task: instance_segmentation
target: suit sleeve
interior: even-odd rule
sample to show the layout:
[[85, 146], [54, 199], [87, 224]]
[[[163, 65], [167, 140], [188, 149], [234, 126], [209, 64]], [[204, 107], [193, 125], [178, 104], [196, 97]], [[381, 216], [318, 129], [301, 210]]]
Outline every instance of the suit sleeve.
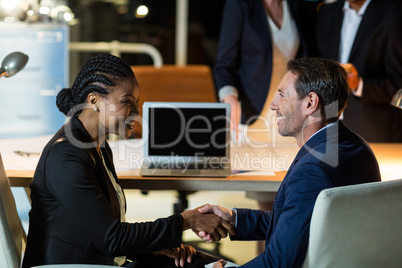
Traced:
[[399, 88], [402, 88], [402, 16], [401, 14], [391, 26], [389, 34], [385, 41], [384, 54], [384, 58], [382, 63], [382, 67], [384, 71], [381, 75], [376, 77], [375, 74], [369, 77], [363, 77], [364, 84], [363, 89], [363, 94], [360, 101], [367, 103], [382, 103], [389, 104], [391, 101], [393, 96]]
[[62, 208], [75, 219], [79, 220], [79, 225], [86, 233], [91, 240], [98, 248], [112, 256], [118, 256], [139, 254], [171, 247], [176, 247], [181, 244], [182, 226], [182, 220], [179, 214], [165, 218], [158, 219], [153, 222], [139, 223], [121, 223], [118, 217], [100, 188], [96, 178], [96, 168], [90, 155], [83, 150], [70, 145], [66, 142], [62, 142], [54, 147], [47, 158], [46, 167], [46, 182], [49, 190], [61, 205]]
[[232, 0], [228, 0], [225, 4], [223, 12], [223, 16], [220, 34], [220, 40], [217, 58], [213, 71], [216, 84], [218, 90], [227, 85], [235, 87], [237, 90], [241, 90], [239, 84], [239, 79], [237, 73], [240, 63], [241, 40], [244, 16], [243, 10], [238, 1]]
[[236, 209], [237, 215], [237, 221], [236, 234], [235, 236], [231, 236], [231, 240], [264, 240], [268, 231], [268, 226], [269, 226], [271, 211], [265, 212], [261, 210], [241, 209]]
[[[275, 217], [275, 213], [280, 213], [280, 217], [277, 224], [276, 229], [271, 235], [268, 245], [263, 253], [249, 262], [239, 267], [301, 267], [303, 263], [296, 263], [301, 260], [304, 260], [308, 245], [310, 221], [315, 201], [321, 190], [330, 187], [330, 177], [326, 170], [316, 164], [308, 163], [293, 169], [286, 184], [285, 197], [283, 200], [276, 200], [274, 204], [274, 209], [271, 217]], [[256, 217], [252, 214], [248, 214], [251, 218]]]

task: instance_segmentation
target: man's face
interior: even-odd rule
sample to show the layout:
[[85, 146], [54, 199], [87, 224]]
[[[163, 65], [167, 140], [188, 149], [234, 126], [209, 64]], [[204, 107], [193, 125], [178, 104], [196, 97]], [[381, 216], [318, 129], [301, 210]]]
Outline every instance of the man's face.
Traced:
[[301, 106], [303, 101], [298, 99], [298, 95], [295, 89], [295, 84], [297, 76], [291, 72], [287, 72], [280, 84], [277, 92], [270, 106], [271, 110], [276, 111], [278, 128], [278, 132], [283, 136], [291, 136], [296, 138], [302, 133], [303, 129], [303, 125], [307, 117], [303, 116]]

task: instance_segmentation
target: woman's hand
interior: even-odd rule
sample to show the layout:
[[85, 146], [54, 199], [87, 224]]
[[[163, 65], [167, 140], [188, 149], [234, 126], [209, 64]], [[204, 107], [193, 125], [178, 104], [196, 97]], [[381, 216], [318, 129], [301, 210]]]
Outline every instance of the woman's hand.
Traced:
[[194, 255], [196, 254], [196, 250], [193, 247], [185, 245], [182, 244], [180, 247], [169, 249], [161, 250], [154, 253], [158, 255], [163, 255], [175, 259], [175, 263], [176, 267], [184, 267], [186, 261], [191, 264]]
[[241, 108], [240, 103], [237, 96], [231, 94], [227, 96], [223, 99], [224, 104], [225, 103], [229, 103], [231, 107], [231, 130], [233, 130], [235, 138], [235, 141], [238, 141], [240, 136], [240, 131], [239, 127], [241, 116]]

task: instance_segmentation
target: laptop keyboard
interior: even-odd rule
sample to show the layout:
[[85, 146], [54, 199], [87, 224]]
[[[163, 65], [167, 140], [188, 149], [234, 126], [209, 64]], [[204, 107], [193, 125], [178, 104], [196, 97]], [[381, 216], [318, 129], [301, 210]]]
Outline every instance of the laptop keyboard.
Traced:
[[204, 169], [208, 169], [219, 170], [224, 169], [224, 165], [220, 163], [201, 164], [191, 163], [151, 163], [149, 167], [149, 168], [154, 169], [174, 169], [183, 170], [187, 169], [189, 170]]

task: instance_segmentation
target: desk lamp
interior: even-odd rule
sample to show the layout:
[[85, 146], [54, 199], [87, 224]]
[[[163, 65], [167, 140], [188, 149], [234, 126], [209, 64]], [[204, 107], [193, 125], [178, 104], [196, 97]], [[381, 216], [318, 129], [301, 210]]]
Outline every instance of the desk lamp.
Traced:
[[391, 102], [391, 106], [392, 105], [398, 108], [402, 109], [402, 89], [399, 89], [395, 95], [394, 94], [393, 98]]
[[29, 57], [25, 54], [21, 52], [13, 52], [6, 56], [2, 62], [0, 69], [0, 78], [4, 76], [6, 77], [10, 77], [14, 75], [19, 71], [24, 68], [28, 61]]

